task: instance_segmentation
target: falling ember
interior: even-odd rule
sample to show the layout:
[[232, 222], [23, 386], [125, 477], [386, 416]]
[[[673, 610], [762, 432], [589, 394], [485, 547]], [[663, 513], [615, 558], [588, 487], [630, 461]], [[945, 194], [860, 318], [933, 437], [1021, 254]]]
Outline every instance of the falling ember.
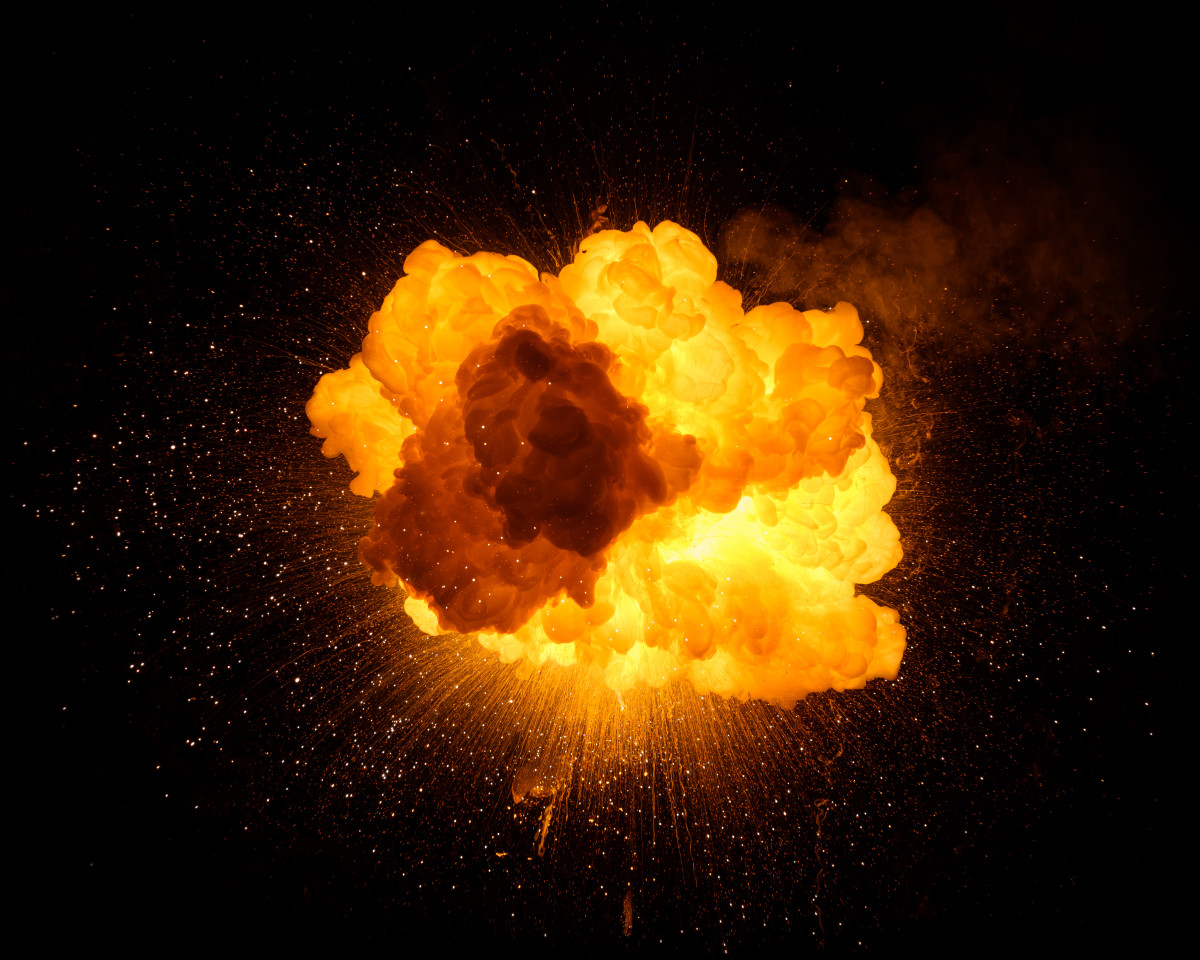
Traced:
[[699, 691], [793, 703], [812, 691], [863, 687], [869, 678], [895, 678], [906, 645], [896, 612], [855, 593], [855, 585], [875, 582], [901, 559], [898, 531], [883, 509], [896, 485], [863, 406], [881, 390], [882, 372], [865, 347], [857, 310], [843, 302], [827, 313], [775, 303], [743, 312], [740, 293], [716, 279], [717, 262], [696, 235], [670, 221], [592, 234], [559, 275], [541, 274], [520, 257], [481, 252], [465, 258], [430, 240], [413, 251], [348, 368], [322, 377], [306, 410], [327, 457], [344, 456], [357, 474], [350, 489], [366, 497], [378, 493], [374, 527], [359, 549], [379, 584], [400, 584], [408, 593], [405, 610], [425, 632], [471, 632], [506, 661], [595, 664], [614, 690], [687, 678]]

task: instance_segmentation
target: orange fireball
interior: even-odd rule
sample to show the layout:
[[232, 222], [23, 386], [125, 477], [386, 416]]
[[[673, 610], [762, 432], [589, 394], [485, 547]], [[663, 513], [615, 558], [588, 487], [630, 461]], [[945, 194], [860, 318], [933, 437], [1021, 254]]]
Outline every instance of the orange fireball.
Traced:
[[559, 275], [541, 274], [521, 258], [481, 252], [465, 258], [430, 240], [406, 258], [404, 275], [372, 318], [362, 353], [320, 381], [306, 410], [326, 456], [344, 456], [357, 474], [350, 489], [364, 496], [379, 494], [375, 524], [359, 551], [379, 583], [404, 587], [406, 613], [425, 632], [471, 632], [506, 661], [594, 664], [615, 690], [687, 678], [699, 691], [793, 703], [812, 691], [863, 687], [869, 678], [895, 678], [906, 643], [895, 611], [856, 593], [855, 586], [879, 579], [902, 558], [897, 529], [883, 509], [896, 486], [863, 407], [880, 392], [883, 372], [860, 343], [864, 330], [852, 305], [801, 312], [782, 302], [743, 312], [740, 293], [716, 279], [716, 260], [696, 235], [670, 221], [592, 234]]

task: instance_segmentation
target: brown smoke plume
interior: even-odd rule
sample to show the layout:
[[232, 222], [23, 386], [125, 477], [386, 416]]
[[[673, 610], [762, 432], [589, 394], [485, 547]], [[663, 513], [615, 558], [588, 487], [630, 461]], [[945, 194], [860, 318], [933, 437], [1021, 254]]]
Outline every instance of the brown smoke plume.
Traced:
[[721, 231], [722, 259], [757, 297], [790, 296], [813, 308], [849, 298], [890, 346], [981, 357], [997, 349], [1034, 350], [1066, 360], [1062, 374], [1083, 383], [1123, 357], [1119, 348], [1143, 326], [1147, 303], [1164, 284], [1164, 254], [1152, 223], [1141, 220], [1152, 205], [1130, 159], [1122, 156], [1120, 145], [1093, 136], [1044, 131], [1033, 143], [1014, 144], [1007, 131], [989, 126], [938, 154], [925, 166], [922, 184], [891, 194], [872, 179], [851, 175], [818, 230], [788, 210], [775, 206], [740, 211]]
[[690, 482], [700, 464], [694, 438], [666, 432], [656, 445], [676, 454], [668, 472], [650, 454], [652, 437], [643, 405], [618, 393], [607, 376], [616, 356], [600, 342], [571, 345], [567, 328], [552, 322], [539, 305], [519, 307], [494, 328], [492, 342], [474, 349], [455, 373], [459, 404], [442, 404], [426, 426], [405, 440], [402, 467], [376, 509], [376, 527], [361, 545], [362, 558], [373, 568], [411, 584], [428, 584], [429, 602], [443, 627], [465, 632], [487, 629], [510, 634], [549, 600], [562, 592], [581, 607], [593, 606], [595, 581], [606, 567], [605, 549], [643, 513], [674, 499]]

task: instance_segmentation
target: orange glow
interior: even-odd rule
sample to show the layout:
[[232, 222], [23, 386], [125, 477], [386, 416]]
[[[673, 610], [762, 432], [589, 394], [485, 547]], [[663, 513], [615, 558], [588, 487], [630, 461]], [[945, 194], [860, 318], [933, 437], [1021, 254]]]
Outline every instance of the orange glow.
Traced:
[[743, 313], [740, 293], [716, 279], [717, 262], [695, 234], [670, 221], [592, 234], [559, 275], [541, 274], [521, 258], [482, 252], [465, 258], [430, 240], [413, 251], [348, 368], [322, 377], [306, 410], [326, 456], [344, 456], [357, 474], [350, 489], [364, 496], [378, 495], [375, 527], [360, 546], [376, 582], [406, 589], [405, 611], [426, 633], [469, 631], [505, 661], [595, 665], [613, 690], [687, 679], [700, 691], [792, 703], [814, 690], [860, 688], [871, 678], [895, 678], [906, 643], [896, 612], [855, 593], [855, 586], [877, 581], [902, 558], [897, 529], [883, 509], [896, 485], [863, 407], [880, 392], [883, 372], [863, 346], [859, 314], [846, 302], [825, 313], [775, 302]]

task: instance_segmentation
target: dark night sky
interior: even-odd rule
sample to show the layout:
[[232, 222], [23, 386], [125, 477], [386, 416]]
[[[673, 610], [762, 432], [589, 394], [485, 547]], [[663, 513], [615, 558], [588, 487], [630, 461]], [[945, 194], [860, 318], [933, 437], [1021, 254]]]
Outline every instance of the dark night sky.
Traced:
[[[455, 9], [296, 18], [269, 26], [174, 15], [30, 23], [10, 59], [9, 220], [16, 258], [6, 287], [8, 398], [18, 420], [9, 437], [12, 733], [19, 766], [8, 785], [28, 906], [61, 917], [49, 937], [132, 943], [397, 944], [430, 935], [611, 953], [649, 948], [747, 952], [762, 944], [843, 952], [905, 944], [960, 950], [964, 936], [992, 943], [1154, 941], [1182, 901], [1166, 877], [1189, 862], [1195, 832], [1180, 818], [1184, 738], [1195, 471], [1183, 448], [1193, 422], [1194, 204], [1183, 30], [1153, 13], [1098, 16], [1084, 5], [1008, 6], [935, 16], [853, 10], [776, 19], [698, 4], [686, 17], [618, 4], [534, 17], [517, 5], [476, 15]], [[376, 670], [406, 703], [423, 703], [419, 680], [387, 665], [392, 648], [359, 625], [375, 607], [365, 578], [331, 578], [306, 562], [346, 546], [283, 506], [345, 484], [344, 472], [320, 459], [301, 409], [322, 367], [343, 365], [412, 246], [433, 235], [456, 249], [509, 251], [556, 270], [598, 197], [616, 226], [678, 218], [718, 252], [739, 212], [764, 211], [801, 252], [793, 289], [781, 293], [754, 264], [722, 260], [723, 278], [751, 293], [816, 306], [841, 295], [861, 305], [872, 349], [895, 379], [877, 411], [880, 432], [904, 455], [929, 430], [892, 507], [906, 545], [933, 536], [871, 594], [901, 609], [910, 644], [900, 683], [805, 701], [786, 724], [829, 764], [775, 767], [759, 794], [795, 787], [794, 811], [818, 826], [778, 849], [739, 834], [764, 811], [713, 802], [701, 862], [733, 864], [720, 879], [671, 875], [673, 849], [639, 855], [639, 916], [628, 939], [597, 878], [625, 876], [637, 814], [613, 821], [613, 840], [567, 820], [552, 857], [497, 867], [473, 837], [520, 846], [527, 823], [509, 816], [504, 779], [455, 791], [444, 751], [407, 747], [416, 772], [403, 788], [360, 777], [336, 802], [320, 794], [329, 771], [379, 754], [358, 677]], [[904, 240], [916, 211], [933, 211], [956, 237], [960, 260], [932, 267]], [[302, 694], [281, 683], [301, 649], [310, 661]], [[463, 719], [414, 709], [436, 734]], [[856, 224], [866, 224], [855, 258], [838, 259]], [[835, 798], [828, 819], [813, 821], [816, 794]]]

